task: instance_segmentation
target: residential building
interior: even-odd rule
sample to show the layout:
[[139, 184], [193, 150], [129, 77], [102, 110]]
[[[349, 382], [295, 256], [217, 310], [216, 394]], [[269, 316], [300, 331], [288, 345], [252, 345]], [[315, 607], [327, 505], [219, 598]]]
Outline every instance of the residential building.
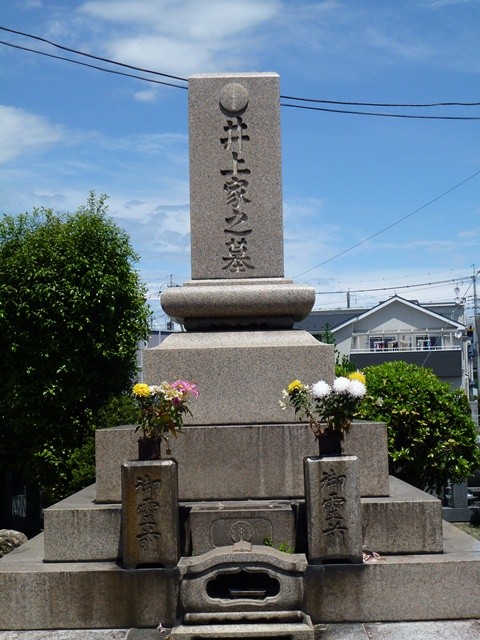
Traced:
[[348, 357], [359, 369], [389, 361], [400, 360], [430, 368], [441, 379], [455, 388], [463, 388], [470, 397], [473, 388], [472, 343], [469, 330], [465, 323], [463, 304], [453, 303], [421, 304], [396, 295], [372, 308], [344, 309], [311, 312], [306, 319], [296, 324], [296, 328], [307, 330], [314, 335], [320, 335], [328, 330], [332, 335], [339, 353]]

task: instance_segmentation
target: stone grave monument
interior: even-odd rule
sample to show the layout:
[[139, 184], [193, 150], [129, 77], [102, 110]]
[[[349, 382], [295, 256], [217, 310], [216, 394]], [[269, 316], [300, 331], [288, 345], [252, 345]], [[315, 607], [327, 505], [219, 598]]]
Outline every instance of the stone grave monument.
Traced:
[[[304, 331], [292, 330], [294, 322], [308, 314], [314, 302], [314, 291], [284, 278], [279, 101], [279, 77], [272, 73], [195, 75], [189, 81], [192, 280], [162, 293], [162, 308], [186, 328], [144, 354], [144, 378], [148, 385], [181, 378], [197, 382], [201, 394], [184, 431], [171, 445], [173, 465], [166, 458], [159, 476], [138, 473], [141, 465], [131, 465], [137, 456], [137, 436], [132, 425], [96, 432], [96, 484], [45, 510], [44, 532], [0, 560], [0, 629], [139, 628], [171, 627], [176, 638], [312, 638], [314, 623], [479, 618], [480, 544], [442, 520], [441, 501], [388, 475], [386, 425], [356, 421], [344, 439], [342, 458], [318, 459], [318, 446], [308, 425], [296, 423], [293, 411], [280, 409], [281, 391], [294, 377], [311, 384], [322, 378], [331, 381], [334, 375], [334, 347], [320, 343]], [[146, 532], [173, 544], [148, 547], [147, 563], [128, 542]], [[382, 557], [364, 562], [362, 551], [375, 552]], [[132, 486], [140, 491], [133, 503], [127, 498]], [[132, 511], [142, 518], [132, 532]], [[163, 516], [153, 522], [152, 511]]]
[[279, 77], [272, 73], [229, 76], [218, 74], [189, 77], [189, 100], [192, 279], [180, 287], [170, 288], [162, 293], [161, 303], [165, 312], [183, 325], [187, 331], [170, 335], [158, 348], [145, 351], [143, 370], [146, 381], [183, 377], [196, 381], [202, 391], [192, 420], [195, 425], [284, 424], [285, 416], [279, 404], [283, 385], [294, 376], [306, 379], [333, 377], [333, 347], [317, 341], [305, 331], [292, 331], [293, 323], [307, 316], [314, 304], [315, 290], [284, 278], [281, 151], [280, 142]]

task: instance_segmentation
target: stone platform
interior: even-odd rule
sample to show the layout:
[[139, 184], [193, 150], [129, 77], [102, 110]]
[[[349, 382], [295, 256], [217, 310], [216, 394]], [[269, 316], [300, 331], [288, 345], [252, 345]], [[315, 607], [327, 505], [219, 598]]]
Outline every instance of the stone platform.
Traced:
[[[318, 445], [311, 430], [305, 424], [285, 423], [279, 424], [260, 424], [200, 426], [187, 427], [177, 438], [170, 440], [172, 455], [178, 462], [179, 474], [179, 496], [181, 501], [197, 501], [263, 499], [285, 499], [300, 498], [304, 496], [303, 457], [318, 455]], [[360, 492], [362, 496], [389, 496], [386, 426], [382, 423], [355, 421], [343, 443], [344, 454], [358, 456]], [[123, 462], [137, 458], [137, 435], [131, 425], [96, 431], [97, 502], [121, 502], [120, 468]]]
[[275, 640], [314, 640], [315, 635], [313, 626], [308, 617], [296, 611], [298, 619], [287, 621], [274, 621], [258, 622], [245, 617], [240, 618], [237, 622], [224, 622], [220, 620], [216, 623], [206, 624], [182, 624], [173, 629], [171, 635], [172, 640], [235, 640], [236, 638], [256, 640], [263, 638]]
[[[126, 570], [122, 565], [121, 464], [136, 457], [136, 434], [131, 426], [97, 432], [97, 484], [45, 510], [45, 533], [0, 560], [0, 589], [3, 599], [0, 615], [0, 629], [157, 627], [159, 620], [165, 627], [175, 624], [180, 579], [178, 568], [143, 568]], [[480, 617], [480, 603], [474, 595], [480, 579], [480, 544], [446, 523], [442, 538], [441, 503], [437, 499], [388, 476], [385, 424], [356, 422], [344, 441], [345, 454], [355, 450], [358, 455], [364, 546], [382, 556], [377, 562], [356, 565], [334, 564], [309, 566], [306, 572], [306, 600], [302, 610], [314, 623]], [[285, 423], [280, 425], [190, 426], [172, 445], [172, 455], [178, 460], [180, 504], [183, 539], [182, 554], [201, 553], [210, 544], [214, 549], [232, 536], [257, 535], [254, 544], [263, 537], [266, 526], [277, 546], [292, 529], [296, 553], [302, 552], [302, 512], [304, 508], [303, 457], [317, 454], [316, 440], [306, 425]], [[226, 459], [236, 461], [226, 468]], [[193, 550], [192, 541], [201, 546]]]
[[[365, 550], [386, 554], [397, 554], [442, 553], [441, 504], [437, 499], [395, 478], [389, 477], [389, 497], [361, 498], [364, 545]], [[48, 562], [115, 561], [121, 559], [121, 504], [100, 504], [95, 501], [95, 484], [45, 510], [45, 527], [44, 560]], [[264, 538], [271, 538], [274, 545], [285, 543], [289, 546], [295, 546], [295, 541], [298, 537], [295, 533], [304, 504], [302, 499], [296, 501], [261, 501], [187, 502], [181, 503], [184, 523], [191, 516], [188, 525], [191, 539], [185, 542], [192, 554], [199, 554], [224, 544], [232, 544], [235, 540], [229, 538], [232, 523], [247, 523], [252, 529], [255, 544], [262, 543]]]
[[[393, 640], [432, 640], [432, 638], [444, 638], [450, 640], [471, 640], [479, 636], [480, 626], [480, 620], [476, 619], [451, 620], [417, 622], [361, 623], [353, 623], [321, 624], [315, 626], [315, 640]], [[162, 631], [151, 629], [111, 629], [107, 630], [95, 629], [66, 629], [50, 631], [0, 631], [0, 640], [62, 640], [167, 640], [172, 629], [166, 629]]]
[[[155, 628], [160, 620], [166, 626], [173, 626], [176, 611], [179, 575], [177, 569], [156, 569], [124, 570], [114, 561], [44, 563], [43, 538], [42, 534], [0, 560], [0, 591], [3, 597], [0, 612], [0, 629], [75, 629], [148, 627]], [[309, 566], [306, 575], [306, 599], [304, 610], [314, 623], [434, 620], [480, 618], [480, 544], [451, 524], [443, 522], [443, 554], [415, 554], [383, 556], [376, 561], [353, 566], [340, 564]]]

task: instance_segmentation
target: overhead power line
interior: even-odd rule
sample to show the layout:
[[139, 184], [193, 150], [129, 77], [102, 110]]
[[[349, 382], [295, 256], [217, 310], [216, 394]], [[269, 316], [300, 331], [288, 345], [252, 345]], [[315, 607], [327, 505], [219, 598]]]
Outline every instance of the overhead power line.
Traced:
[[[182, 77], [131, 65], [88, 53], [62, 45], [40, 36], [2, 26], [0, 26], [0, 30], [48, 44], [48, 45], [74, 54], [132, 70], [176, 80], [187, 83], [189, 79]], [[392, 107], [413, 108], [428, 108], [442, 106], [461, 106], [466, 107], [479, 106], [480, 102], [457, 102], [407, 103], [365, 102], [342, 101], [281, 95], [280, 99], [306, 102], [350, 106]], [[396, 118], [442, 120], [480, 120], [480, 116], [435, 116], [362, 111], [310, 106], [303, 104], [280, 103], [283, 107], [343, 114]], [[121, 75], [148, 82], [184, 89], [188, 86], [176, 84], [112, 70], [107, 68], [89, 64], [69, 58], [49, 54], [45, 52], [0, 40], [0, 44], [21, 50], [30, 52], [88, 67], [99, 71]]]
[[83, 52], [54, 42], [39, 36], [11, 29], [6, 27], [0, 26], [0, 30], [5, 31], [26, 37], [48, 44], [56, 48], [93, 59], [127, 68], [134, 70], [161, 76], [182, 81], [186, 81], [188, 79], [177, 76], [160, 72], [149, 70], [124, 63], [119, 62], [106, 58]]
[[315, 291], [316, 295], [337, 295], [351, 293], [349, 294], [363, 293], [392, 290], [407, 289], [415, 289], [428, 286], [430, 287], [435, 285], [439, 285], [451, 283], [462, 283], [466, 280], [471, 279], [471, 276], [462, 277], [445, 280], [434, 281], [415, 284], [373, 288], [367, 289], [353, 289], [333, 291]]
[[439, 200], [480, 174], [480, 169], [471, 175], [421, 206], [404, 216], [364, 239], [318, 264], [293, 277], [297, 278], [306, 274], [342, 256], [387, 231]]
[[394, 118], [416, 119], [431, 120], [480, 120], [480, 116], [436, 116], [422, 115], [404, 114], [392, 113], [370, 112], [351, 110], [333, 109], [325, 107], [316, 107], [304, 105], [297, 105], [289, 103], [281, 103], [281, 106], [299, 109], [347, 114]]
[[318, 99], [298, 97], [282, 95], [280, 98], [297, 101], [304, 101], [316, 103], [345, 105], [348, 106], [361, 106], [384, 107], [405, 107], [409, 108], [412, 107], [419, 108], [426, 107], [449, 106], [479, 106], [480, 102], [445, 102], [423, 103], [377, 103], [363, 102], [341, 101], [337, 101], [322, 99]]
[[0, 40], [0, 44], [1, 44], [22, 50], [35, 53], [40, 55], [73, 63], [82, 66], [105, 72], [112, 74], [124, 76], [152, 83], [184, 89], [188, 89], [188, 86], [179, 85], [172, 83], [151, 78], [147, 78], [128, 73], [91, 64], [65, 57], [56, 55], [41, 51], [10, 43]]
[[[188, 83], [188, 79], [178, 76], [131, 65], [88, 53], [59, 44], [42, 37], [6, 27], [0, 25], [0, 30], [39, 41], [59, 49], [92, 59], [121, 67], [178, 81]], [[412, 103], [390, 103], [338, 101], [281, 95], [279, 98], [303, 102], [351, 106], [394, 107], [409, 108], [429, 108], [443, 106], [479, 106], [480, 102], [452, 102]], [[284, 107], [345, 114], [397, 118], [447, 120], [480, 120], [480, 116], [430, 116], [410, 114], [398, 114], [317, 107], [302, 104], [280, 103]], [[188, 86], [159, 80], [106, 68], [84, 62], [7, 42], [0, 41], [5, 46], [72, 63], [104, 72], [128, 77], [149, 82], [186, 90]], [[317, 265], [295, 276], [297, 278], [337, 258], [358, 247], [404, 221], [480, 174], [480, 170], [473, 174], [425, 204], [375, 233]], [[391, 289], [410, 288], [416, 285], [403, 285]], [[388, 288], [367, 290], [358, 290], [358, 292], [366, 291], [387, 290]]]

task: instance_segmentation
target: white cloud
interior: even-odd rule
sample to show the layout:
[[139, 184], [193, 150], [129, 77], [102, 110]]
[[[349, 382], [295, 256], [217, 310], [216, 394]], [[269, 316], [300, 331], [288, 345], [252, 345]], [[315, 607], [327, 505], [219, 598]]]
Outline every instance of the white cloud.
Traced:
[[310, 198], [284, 200], [283, 207], [284, 219], [292, 222], [293, 223], [300, 218], [317, 216], [323, 208], [323, 201], [319, 198], [314, 198], [310, 197]]
[[141, 102], [152, 103], [156, 102], [158, 98], [158, 93], [156, 89], [152, 88], [153, 89], [149, 89], [135, 92], [134, 95], [134, 99]]
[[180, 40], [168, 37], [143, 33], [134, 36], [111, 40], [107, 45], [108, 55], [114, 59], [126, 61], [130, 64], [140, 67], [154, 67], [182, 77], [192, 74], [192, 70], [201, 69], [211, 70], [215, 68], [212, 57], [213, 41], [202, 46], [193, 46], [192, 42]]
[[385, 53], [392, 55], [401, 59], [418, 60], [423, 60], [435, 56], [435, 51], [433, 47], [427, 43], [423, 42], [417, 38], [414, 33], [399, 35], [386, 31], [382, 32], [374, 28], [369, 28], [366, 32], [367, 38], [371, 46], [381, 49]]
[[179, 234], [185, 237], [190, 235], [190, 215], [189, 206], [185, 206], [174, 211], [165, 211], [162, 224], [159, 228], [160, 232], [169, 234], [174, 233]]
[[179, 162], [186, 163], [188, 160], [188, 139], [185, 134], [177, 133], [150, 133], [131, 135], [126, 135], [119, 137], [111, 137], [95, 131], [90, 132], [81, 130], [74, 133], [70, 133], [69, 137], [69, 141], [75, 144], [84, 144], [89, 143], [108, 151], [126, 151], [130, 153], [151, 154], [161, 154], [163, 158], [167, 158], [169, 162]]
[[[189, 190], [185, 190], [183, 202], [177, 200], [177, 194], [172, 193], [169, 199], [165, 191], [151, 196], [147, 199], [124, 200], [118, 197], [113, 198], [109, 200], [109, 208], [112, 213], [116, 217], [143, 225], [149, 225], [152, 236], [154, 231], [169, 234], [174, 233], [183, 236], [189, 234], [189, 208], [186, 202]], [[169, 201], [166, 203], [167, 197]]]
[[50, 123], [48, 119], [19, 108], [4, 105], [0, 105], [0, 120], [2, 124], [0, 131], [0, 163], [4, 163], [23, 154], [38, 151], [42, 151], [47, 147], [60, 141], [66, 132], [62, 126]]
[[468, 239], [475, 239], [480, 237], [480, 229], [478, 228], [474, 228], [476, 229], [463, 230], [459, 232], [459, 238]]
[[88, 0], [79, 7], [80, 12], [111, 22], [147, 26], [158, 33], [166, 33], [183, 39], [206, 40], [231, 36], [250, 28], [256, 27], [272, 17], [281, 7], [279, 0], [243, 0], [240, 7], [236, 0], [159, 0], [94, 0]]
[[[240, 7], [236, 1], [225, 0], [166, 0], [88, 0], [79, 7], [79, 14], [104, 22], [103, 46], [109, 57], [141, 67], [157, 69], [183, 77], [198, 71], [206, 72], [244, 67], [254, 57], [253, 34], [256, 29], [274, 18], [282, 8], [281, 0], [243, 0]], [[106, 38], [109, 26], [117, 25]], [[141, 92], [136, 99], [143, 99]]]

